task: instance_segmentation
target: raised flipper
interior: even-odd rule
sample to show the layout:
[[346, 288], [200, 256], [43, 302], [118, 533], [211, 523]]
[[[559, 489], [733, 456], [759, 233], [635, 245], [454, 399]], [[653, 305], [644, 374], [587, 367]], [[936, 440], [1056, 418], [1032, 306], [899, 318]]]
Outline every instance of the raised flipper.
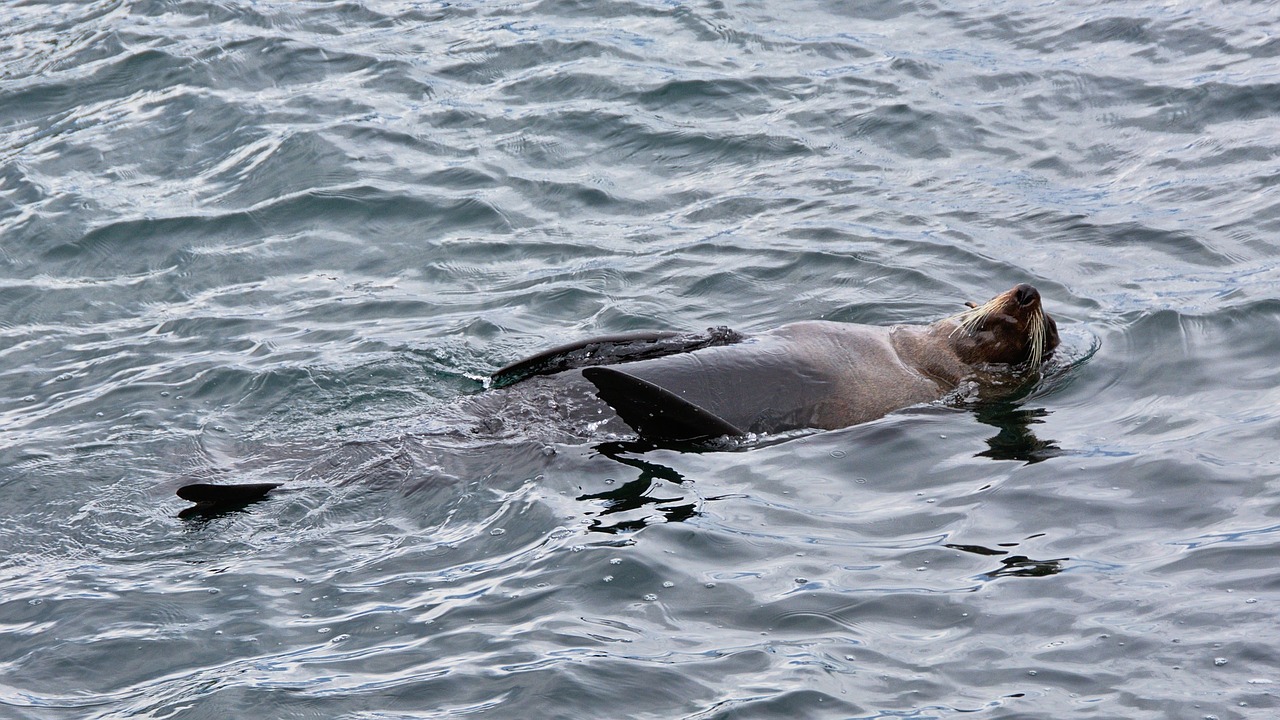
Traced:
[[195, 515], [208, 516], [242, 508], [247, 505], [263, 498], [270, 491], [282, 485], [278, 483], [260, 483], [223, 485], [198, 483], [181, 487], [175, 492], [179, 497], [196, 504], [180, 512], [179, 517], [189, 517]]
[[597, 389], [597, 396], [611, 407], [643, 440], [655, 443], [674, 443], [704, 440], [725, 436], [740, 436], [746, 434], [741, 429], [701, 407], [665, 389], [622, 371], [606, 367], [587, 367], [581, 372]]
[[492, 387], [504, 387], [534, 376], [553, 374], [564, 370], [637, 361], [695, 351], [703, 348], [737, 343], [744, 339], [742, 335], [726, 327], [715, 327], [701, 333], [680, 333], [672, 331], [644, 331], [598, 337], [556, 347], [504, 367], [493, 373], [490, 378]]

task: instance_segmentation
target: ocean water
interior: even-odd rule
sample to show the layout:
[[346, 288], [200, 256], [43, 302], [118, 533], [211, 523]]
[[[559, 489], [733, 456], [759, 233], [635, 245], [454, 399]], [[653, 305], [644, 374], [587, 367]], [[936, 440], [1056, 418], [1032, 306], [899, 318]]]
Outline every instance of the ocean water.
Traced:
[[[778, 2], [245, 2], [119, 0], [0, 3], [0, 718], [1070, 718], [1274, 718], [1280, 677], [1280, 388], [1280, 15], [1270, 3]], [[1023, 281], [1036, 284], [1063, 334], [1064, 370], [1014, 400], [914, 407], [858, 427], [761, 442], [732, 452], [628, 452], [513, 433], [495, 440], [459, 435], [459, 408], [494, 368], [552, 345], [615, 331], [730, 326], [747, 333], [807, 318], [878, 324], [930, 322]], [[198, 482], [285, 482], [285, 489], [236, 513], [180, 519], [176, 486]]]

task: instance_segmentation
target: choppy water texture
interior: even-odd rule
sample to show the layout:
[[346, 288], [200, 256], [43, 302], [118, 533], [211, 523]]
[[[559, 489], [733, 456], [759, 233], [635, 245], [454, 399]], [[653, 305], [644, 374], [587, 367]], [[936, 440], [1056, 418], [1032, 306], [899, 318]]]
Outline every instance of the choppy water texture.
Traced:
[[[436, 717], [637, 718], [1217, 718], [1272, 717], [1278, 705], [1280, 346], [1280, 28], [1271, 3], [777, 2], [119, 2], [0, 4], [0, 716], [16, 718]], [[555, 343], [638, 328], [759, 330], [813, 317], [876, 324], [930, 321], [1022, 281], [1037, 285], [1075, 357], [1094, 357], [1016, 402], [913, 408], [866, 425], [728, 452], [627, 454], [519, 436], [488, 442], [449, 439], [454, 406], [493, 368]], [[287, 481], [294, 490], [227, 516], [180, 520], [173, 488], [190, 480]]]

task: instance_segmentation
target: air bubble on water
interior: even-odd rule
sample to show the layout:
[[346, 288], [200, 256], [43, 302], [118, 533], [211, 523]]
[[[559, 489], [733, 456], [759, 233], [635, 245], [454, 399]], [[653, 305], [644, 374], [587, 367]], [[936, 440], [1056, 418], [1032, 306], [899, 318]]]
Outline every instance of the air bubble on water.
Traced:
[[666, 588], [670, 588], [674, 587], [674, 582], [670, 581], [665, 581], [662, 583], [662, 587]]
[[489, 531], [490, 536], [499, 536], [505, 534], [505, 529], [501, 528], [494, 528]]
[[612, 565], [618, 565], [622, 562], [621, 558], [611, 558], [608, 562]]
[[650, 593], [643, 596], [644, 601], [656, 601], [658, 598], [656, 594]]
[[1225, 666], [1228, 662], [1227, 658], [1221, 657], [1216, 657], [1214, 660], [1214, 666]]

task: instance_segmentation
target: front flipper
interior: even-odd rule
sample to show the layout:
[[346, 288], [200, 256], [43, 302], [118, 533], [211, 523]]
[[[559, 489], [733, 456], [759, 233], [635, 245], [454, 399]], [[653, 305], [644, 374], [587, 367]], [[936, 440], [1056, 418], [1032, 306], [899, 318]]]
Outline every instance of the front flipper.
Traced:
[[725, 436], [743, 436], [744, 431], [703, 408], [665, 389], [622, 371], [607, 367], [589, 367], [582, 370], [582, 375], [597, 388], [597, 396], [611, 407], [643, 440], [656, 443], [689, 442]]
[[506, 387], [533, 376], [554, 374], [565, 370], [594, 366], [618, 364], [691, 352], [705, 348], [734, 344], [743, 340], [743, 335], [726, 327], [714, 327], [700, 333], [683, 333], [671, 331], [643, 331], [592, 338], [554, 348], [506, 366], [494, 372], [489, 379], [493, 388]]

